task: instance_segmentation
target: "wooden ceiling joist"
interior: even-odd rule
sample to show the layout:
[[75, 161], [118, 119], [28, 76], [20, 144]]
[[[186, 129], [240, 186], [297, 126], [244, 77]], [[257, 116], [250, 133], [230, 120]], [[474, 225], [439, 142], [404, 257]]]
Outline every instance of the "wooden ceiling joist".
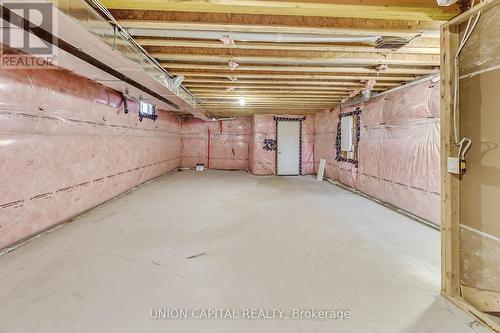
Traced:
[[[118, 22], [121, 26], [130, 29], [150, 29], [157, 30], [160, 35], [165, 35], [161, 30], [180, 30], [197, 31], [201, 32], [206, 31], [241, 32], [262, 33], [277, 33], [300, 34], [330, 35], [339, 36], [394, 36], [406, 38], [413, 38], [417, 36], [426, 37], [439, 38], [439, 31], [407, 28], [408, 29], [388, 29], [351, 27], [353, 28], [337, 27], [330, 28], [320, 27], [288, 26], [276, 25], [257, 25], [247, 24], [243, 25], [235, 24], [221, 24], [203, 23], [177, 22], [141, 20], [129, 20], [125, 19]], [[132, 30], [139, 34], [138, 30]]]
[[[102, 0], [119, 23], [127, 29], [143, 48], [159, 61], [172, 76], [184, 76], [183, 86], [197, 97], [207, 114], [224, 116], [269, 113], [306, 114], [320, 111], [337, 105], [354, 91], [364, 89], [369, 79], [377, 80], [372, 92], [378, 93], [437, 72], [440, 64], [439, 47], [440, 49], [439, 30], [441, 24], [459, 13], [459, 6], [441, 7], [433, 0], [276, 0], [272, 1], [238, 0]], [[400, 48], [384, 49], [374, 47], [382, 36], [386, 41], [392, 38], [404, 38], [407, 44]], [[246, 102], [244, 106], [238, 103], [243, 96]], [[231, 61], [237, 63], [236, 67], [228, 66]], [[229, 35], [234, 38], [234, 42], [228, 41]]]
[[[273, 90], [278, 91], [287, 90], [289, 91], [302, 90], [306, 91], [307, 90], [319, 92], [324, 91], [351, 91], [355, 89], [358, 89], [363, 86], [307, 86], [301, 85], [297, 86], [289, 85], [274, 85], [270, 84], [246, 85], [239, 86], [233, 85], [231, 86], [227, 84], [217, 84], [195, 83], [189, 83], [185, 84], [191, 91], [196, 91], [200, 88], [203, 89], [209, 86], [213, 89], [216, 89], [220, 91], [224, 91], [228, 88], [232, 88], [235, 90], [260, 90], [271, 91]], [[376, 86], [374, 89], [376, 91], [385, 90], [382, 88], [378, 89]]]
[[[359, 18], [347, 17], [310, 17], [306, 16], [266, 15], [234, 14], [220, 13], [186, 12], [141, 10], [124, 10], [118, 9], [111, 12], [118, 21], [135, 21], [170, 22], [206, 24], [210, 24], [244, 26], [272, 26], [296, 28], [326, 28], [334, 31], [343, 29], [357, 31], [362, 30], [377, 31], [381, 31], [387, 34], [392, 32], [396, 32], [415, 34], [425, 31], [438, 31], [442, 22], [438, 21], [416, 20], [406, 19], [372, 19], [368, 20]], [[434, 47], [439, 46], [439, 40], [420, 37], [410, 41], [410, 46], [419, 46]]]
[[438, 72], [435, 66], [426, 68], [418, 67], [390, 67], [386, 70], [382, 71], [375, 70], [375, 65], [369, 68], [365, 67], [356, 67], [320, 66], [283, 66], [247, 65], [241, 65], [231, 71], [227, 64], [222, 65], [218, 64], [205, 64], [185, 63], [161, 62], [168, 69], [180, 69], [184, 70], [188, 69], [203, 70], [212, 70], [217, 71], [224, 70], [228, 70], [233, 73], [245, 71], [257, 72], [261, 71], [274, 72], [297, 72], [320, 73], [342, 73], [365, 74], [391, 74], [426, 75]]
[[141, 10], [170, 11], [217, 13], [234, 13], [260, 15], [280, 15], [303, 16], [336, 17], [347, 17], [371, 19], [388, 19], [435, 20], [447, 21], [458, 14], [456, 7], [440, 7], [436, 5], [424, 7], [422, 1], [418, 2], [420, 6], [401, 6], [399, 1], [378, 2], [361, 6], [359, 1], [340, 1], [336, 3], [320, 2], [269, 1], [243, 0], [238, 1], [222, 0], [129, 0], [125, 1], [119, 0], [103, 0], [102, 2], [107, 8], [114, 9]]
[[374, 58], [370, 57], [361, 59], [354, 53], [349, 55], [343, 54], [330, 54], [330, 58], [325, 54], [321, 57], [316, 57], [305, 54], [295, 57], [286, 57], [278, 56], [274, 57], [254, 56], [207, 55], [196, 54], [152, 53], [152, 55], [161, 61], [172, 61], [214, 63], [227, 63], [232, 60], [242, 64], [275, 64], [312, 65], [323, 65], [327, 64], [334, 65], [343, 65], [376, 66], [382, 64], [392, 65], [425, 66], [439, 66], [439, 56], [425, 56], [429, 58], [390, 59], [379, 57]]
[[[218, 83], [234, 85], [247, 84], [265, 84], [282, 85], [309, 86], [313, 85], [328, 86], [343, 86], [358, 87], [362, 88], [366, 86], [366, 84], [354, 82], [347, 82], [342, 80], [334, 81], [306, 81], [308, 80], [300, 81], [274, 80], [245, 80], [231, 81], [227, 79], [223, 80], [217, 79], [210, 79], [186, 78], [183, 82], [190, 83], [208, 83], [206, 84]], [[383, 82], [377, 82], [374, 87], [394, 87], [399, 85], [399, 83]]]
[[233, 46], [229, 45], [225, 45], [218, 41], [205, 41], [183, 40], [168, 39], [146, 38], [138, 38], [137, 42], [144, 46], [169, 47], [187, 47], [204, 48], [227, 49], [240, 49], [263, 50], [278, 50], [301, 51], [336, 52], [359, 52], [384, 54], [395, 53], [422, 54], [427, 54], [438, 55], [440, 51], [439, 47], [412, 47], [408, 46], [397, 50], [383, 50], [377, 49], [372, 46], [355, 46], [343, 45], [321, 44], [308, 44], [286, 43], [270, 43], [248, 42], [239, 42]]
[[155, 57], [162, 60], [168, 60], [170, 56], [175, 56], [182, 61], [183, 58], [189, 59], [200, 55], [206, 57], [205, 62], [226, 62], [232, 59], [249, 62], [269, 59], [275, 63], [280, 64], [279, 58], [288, 59], [305, 59], [309, 58], [313, 61], [358, 60], [356, 61], [344, 61], [338, 63], [351, 64], [378, 64], [382, 63], [389, 64], [424, 65], [432, 66], [439, 64], [440, 55], [424, 54], [381, 53], [359, 52], [348, 51], [346, 52], [327, 52], [305, 51], [271, 50], [214, 49], [203, 49], [187, 47], [172, 48], [162, 47], [147, 47], [146, 49]]
[[354, 80], [358, 81], [374, 79], [377, 81], [410, 81], [416, 78], [412, 76], [367, 76], [359, 75], [355, 76], [345, 75], [308, 75], [278, 74], [261, 74], [221, 73], [207, 73], [203, 72], [199, 73], [187, 72], [182, 72], [172, 71], [171, 74], [177, 76], [181, 75], [187, 77], [203, 77], [234, 78], [240, 79], [249, 78], [272, 79], [293, 79], [316, 80]]
[[[305, 99], [309, 100], [326, 99], [330, 99], [344, 96], [349, 95], [346, 93], [342, 94], [328, 95], [319, 95], [293, 94], [288, 95], [286, 94], [268, 95], [264, 95], [258, 94], [254, 95], [246, 93], [244, 95], [246, 99], [253, 100], [268, 100], [291, 99], [299, 99], [303, 100]], [[228, 96], [221, 93], [219, 94], [208, 95], [206, 94], [197, 94], [198, 98], [203, 101], [210, 100], [238, 100], [242, 97], [240, 95]]]

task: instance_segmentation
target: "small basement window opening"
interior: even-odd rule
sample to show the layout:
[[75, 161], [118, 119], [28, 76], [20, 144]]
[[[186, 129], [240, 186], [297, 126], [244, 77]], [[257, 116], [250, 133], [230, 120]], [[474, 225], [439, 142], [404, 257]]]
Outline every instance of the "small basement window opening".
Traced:
[[154, 121], [156, 120], [158, 116], [156, 114], [156, 105], [147, 102], [143, 100], [141, 100], [139, 104], [139, 119], [141, 122], [143, 118], [151, 119]]
[[339, 161], [352, 163], [356, 165], [358, 164], [358, 156], [357, 151], [360, 134], [360, 117], [361, 109], [358, 108], [354, 111], [342, 114], [339, 115], [339, 119], [337, 131], [336, 144], [335, 146], [336, 150], [336, 160]]

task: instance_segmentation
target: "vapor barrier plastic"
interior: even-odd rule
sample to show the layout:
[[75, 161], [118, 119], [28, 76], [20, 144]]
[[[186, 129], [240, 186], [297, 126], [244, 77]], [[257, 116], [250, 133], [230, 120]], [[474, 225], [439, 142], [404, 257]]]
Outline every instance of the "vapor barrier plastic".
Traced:
[[276, 141], [276, 125], [272, 115], [266, 115], [254, 115], [253, 117], [252, 138], [250, 146], [250, 170], [255, 175], [275, 175], [276, 152], [268, 144], [266, 147], [266, 140]]
[[53, 69], [46, 70], [36, 69], [32, 70], [0, 70], [0, 184], [0, 249], [59, 223], [122, 193], [143, 182], [178, 167], [180, 163], [180, 123], [177, 117], [161, 110], [157, 110], [158, 118], [155, 122], [148, 119], [139, 122], [137, 102], [128, 100], [129, 113], [125, 115], [122, 95], [103, 86], [63, 70]]
[[[398, 90], [376, 98], [367, 103], [340, 110], [326, 110], [316, 115], [314, 156], [316, 172], [321, 158], [327, 159], [325, 175], [378, 199], [398, 207], [436, 224], [440, 224], [440, 139], [439, 116], [439, 83], [426, 82]], [[358, 146], [358, 166], [351, 163], [336, 161], [335, 142], [340, 112], [345, 113], [359, 107], [362, 111], [360, 117], [360, 140]]]
[[[255, 115], [251, 117], [243, 117], [230, 120], [207, 122], [197, 119], [189, 118], [182, 121], [181, 130], [182, 145], [181, 162], [182, 167], [194, 168], [199, 162], [212, 169], [239, 170], [249, 170], [256, 175], [274, 175], [276, 159], [275, 143], [276, 137], [276, 123], [272, 115]], [[302, 123], [302, 170], [304, 175], [314, 173], [313, 155], [314, 151], [314, 116], [308, 116]], [[266, 140], [272, 140], [271, 144]]]
[[189, 168], [195, 167], [199, 163], [203, 163], [207, 168], [230, 170], [248, 170], [248, 165], [249, 146], [251, 131], [251, 118], [240, 118], [233, 120], [224, 120], [213, 122], [206, 122], [198, 119], [190, 118], [182, 121], [181, 130], [182, 147], [181, 160], [182, 167]]

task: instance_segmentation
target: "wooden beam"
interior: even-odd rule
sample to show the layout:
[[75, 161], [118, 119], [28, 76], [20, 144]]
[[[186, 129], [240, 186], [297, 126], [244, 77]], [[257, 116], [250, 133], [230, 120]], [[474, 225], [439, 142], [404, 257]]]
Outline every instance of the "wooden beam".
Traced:
[[439, 66], [439, 57], [436, 58], [430, 55], [426, 55], [425, 58], [406, 57], [401, 59], [378, 57], [358, 58], [359, 54], [355, 53], [346, 54], [344, 53], [324, 53], [322, 57], [315, 57], [312, 55], [302, 54], [295, 57], [273, 56], [242, 56], [220, 55], [193, 54], [179, 53], [164, 53], [152, 52], [151, 55], [161, 61], [199, 62], [204, 63], [228, 63], [231, 59], [240, 64], [277, 64], [312, 65], [343, 65], [376, 66], [381, 64], [396, 65], [419, 66]]
[[[351, 91], [356, 88], [360, 88], [360, 86], [354, 87], [342, 86], [338, 87], [330, 86], [325, 87], [323, 86], [303, 86], [305, 85], [297, 86], [280, 86], [264, 84], [254, 85], [249, 85], [241, 86], [225, 84], [210, 84], [188, 83], [184, 86], [188, 87], [190, 91], [195, 91], [199, 89], [205, 89], [209, 87], [213, 89], [225, 90], [227, 88], [233, 88], [236, 90], [240, 91], [240, 89], [247, 90], [260, 90], [265, 89], [266, 91], [270, 91], [274, 90], [279, 91], [286, 90], [291, 91], [296, 90], [300, 90], [307, 91], [305, 90], [322, 91]], [[386, 90], [382, 88], [378, 89], [374, 89], [377, 91]]]
[[270, 95], [248, 94], [245, 93], [231, 96], [221, 94], [213, 95], [208, 95], [197, 93], [196, 95], [200, 100], [219, 99], [236, 100], [243, 96], [247, 98], [274, 98], [272, 97], [281, 98], [303, 98], [307, 96], [309, 100], [314, 98], [313, 97], [320, 99], [323, 98], [339, 98], [344, 97], [348, 95], [347, 93], [340, 95], [309, 95], [309, 96], [305, 94], [289, 95], [284, 94], [280, 95]]
[[483, 312], [487, 312], [500, 313], [500, 292], [480, 289], [463, 285], [462, 288], [463, 298], [479, 310]]
[[456, 296], [450, 296], [449, 294], [443, 293], [442, 295], [448, 300], [462, 310], [478, 320], [483, 326], [489, 329], [492, 333], [496, 333], [500, 332], [500, 324], [494, 320], [488, 315], [482, 312], [466, 301], [460, 297]]
[[[246, 105], [264, 105], [268, 104], [273, 105], [282, 103], [298, 105], [313, 104], [328, 104], [334, 101], [339, 101], [342, 99], [340, 98], [322, 99], [318, 100], [298, 99], [289, 99], [285, 98], [277, 99], [252, 99], [246, 98]], [[202, 100], [202, 105], [234, 105], [240, 102], [237, 100], [214, 100], [212, 101]]]
[[242, 96], [248, 99], [277, 99], [284, 98], [282, 99], [290, 98], [294, 99], [294, 98], [302, 100], [305, 99], [309, 100], [314, 99], [328, 99], [341, 97], [349, 95], [347, 93], [335, 95], [319, 95], [295, 94], [291, 95], [283, 94], [278, 95], [258, 94], [248, 94], [246, 93], [230, 96], [222, 94], [209, 95], [197, 93], [196, 96], [201, 100], [209, 100], [213, 99], [218, 100], [238, 100]]
[[355, 76], [345, 75], [312, 75], [304, 74], [300, 75], [286, 74], [260, 74], [230, 73], [218, 73], [196, 72], [189, 72], [171, 71], [170, 74], [177, 76], [181, 75], [187, 77], [213, 77], [226, 78], [231, 77], [240, 79], [247, 78], [281, 79], [293, 79], [316, 80], [353, 80], [358, 81], [374, 79], [377, 81], [412, 81], [416, 78], [413, 76], [367, 76], [359, 75]]
[[216, 48], [217, 49], [243, 49], [266, 50], [281, 50], [304, 51], [335, 52], [359, 52], [385, 54], [394, 53], [421, 54], [434, 54], [439, 55], [440, 51], [439, 47], [411, 47], [407, 46], [396, 50], [385, 50], [377, 49], [372, 46], [360, 46], [338, 45], [325, 44], [293, 43], [261, 43], [239, 42], [233, 46], [224, 44], [218, 41], [204, 41], [182, 40], [175, 40], [148, 38], [135, 38], [140, 45], [145, 46], [174, 47]]
[[[424, 75], [436, 73], [439, 70], [436, 68], [406, 67], [395, 67], [391, 66], [388, 70], [382, 71], [377, 71], [374, 65], [372, 68], [356, 67], [319, 66], [276, 66], [254, 65], [241, 65], [230, 72], [255, 71], [280, 72], [298, 72], [321, 73], [341, 73], [364, 74], [393, 74], [397, 75], [401, 74], [418, 75]], [[163, 66], [169, 69], [177, 69], [216, 70], [228, 70], [229, 68], [226, 63], [225, 65], [209, 64], [178, 63], [162, 62]]]
[[[332, 30], [339, 29], [366, 30], [375, 31], [402, 32], [418, 34], [423, 31], [439, 31], [442, 22], [403, 19], [399, 20], [377, 19], [372, 19], [368, 20], [364, 19], [348, 17], [316, 17], [279, 15], [279, 16], [240, 14], [231, 13], [231, 15], [223, 13], [184, 12], [166, 11], [138, 10], [119, 10], [112, 10], [113, 16], [118, 20], [135, 20], [169, 22], [187, 22], [203, 24], [269, 26], [295, 27], [324, 28]], [[439, 47], [439, 39], [420, 37], [410, 41], [409, 46], [420, 47]]]
[[399, 6], [395, 3], [391, 5], [363, 5], [348, 3], [324, 3], [269, 1], [243, 0], [238, 1], [222, 0], [130, 0], [126, 1], [118, 0], [103, 0], [102, 2], [108, 9], [118, 9], [164, 11], [202, 12], [211, 13], [234, 13], [264, 15], [318, 16], [323, 17], [350, 17], [370, 19], [384, 19], [435, 20], [446, 21], [458, 14], [444, 7], [416, 7]]
[[[137, 35], [144, 35], [143, 33], [139, 34], [139, 30], [149, 29], [153, 29], [157, 31], [166, 30], [210, 31], [235, 32], [268, 33], [308, 34], [323, 35], [348, 36], [356, 35], [357, 36], [394, 36], [406, 38], [424, 37], [439, 38], [439, 30], [432, 30], [395, 29], [365, 28], [355, 28], [357, 27], [347, 28], [337, 27], [331, 28], [319, 27], [297, 26], [269, 25], [235, 24], [206, 23], [190, 22], [171, 22], [159, 20], [138, 20], [122, 19], [117, 22], [124, 28], [133, 29], [130, 33]], [[161, 35], [168, 37], [165, 33]]]
[[203, 105], [204, 108], [208, 108], [209, 111], [210, 108], [223, 109], [233, 109], [238, 110], [251, 108], [254, 109], [260, 109], [281, 108], [300, 109], [319, 108], [325, 109], [333, 107], [337, 103], [341, 101], [332, 101], [328, 103], [314, 104], [302, 103], [304, 104], [293, 104], [284, 102], [280, 103], [266, 104], [247, 104], [244, 106], [240, 106], [237, 104], [221, 104]]
[[258, 109], [236, 110], [238, 111], [232, 110], [219, 110], [215, 109], [210, 111], [210, 116], [239, 116], [241, 117], [246, 116], [250, 116], [254, 114], [276, 114], [301, 115], [311, 115], [325, 110], [325, 108], [312, 109], [308, 110], [301, 110], [279, 109], [273, 108], [271, 109], [265, 109], [267, 110]]
[[[211, 79], [187, 78], [183, 81], [186, 83], [206, 83], [210, 84], [215, 83], [219, 83], [231, 85], [250, 84], [263, 84], [282, 85], [313, 86], [311, 85], [330, 86], [345, 86], [362, 88], [366, 86], [366, 85], [362, 83], [341, 81], [297, 81], [275, 80], [245, 80], [231, 81], [228, 79], [223, 80], [217, 79]], [[378, 82], [374, 85], [377, 87], [392, 87], [399, 86], [399, 83], [382, 82]]]
[[234, 95], [234, 96], [238, 95], [242, 93], [258, 96], [267, 95], [302, 95], [306, 94], [311, 95], [325, 96], [334, 95], [343, 95], [349, 92], [346, 90], [337, 90], [333, 89], [325, 91], [323, 90], [318, 91], [310, 90], [289, 90], [285, 89], [281, 90], [257, 89], [256, 90], [250, 89], [237, 89], [230, 91], [225, 89], [213, 88], [193, 88], [192, 91], [198, 94], [210, 96], [211, 95], [218, 95], [223, 94], [229, 96]]
[[186, 48], [182, 47], [176, 48], [154, 47], [147, 47], [146, 50], [151, 54], [161, 59], [164, 55], [169, 56], [184, 56], [188, 57], [201, 56], [207, 57], [206, 63], [212, 57], [224, 57], [228, 61], [231, 59], [243, 59], [248, 58], [258, 62], [262, 60], [267, 61], [272, 59], [295, 59], [319, 61], [322, 64], [328, 64], [332, 61], [340, 61], [344, 64], [366, 64], [377, 65], [382, 63], [392, 65], [423, 66], [438, 66], [440, 58], [439, 55], [412, 54], [394, 53], [385, 54], [358, 52], [324, 52], [273, 50], [254, 50], [212, 49]]
[[453, 97], [452, 93], [453, 89], [453, 79], [454, 75], [453, 62], [454, 53], [458, 45], [459, 37], [459, 32], [457, 28], [447, 26], [442, 29], [441, 94], [441, 210], [442, 279], [442, 289], [443, 293], [455, 297], [460, 295], [460, 258], [459, 235], [459, 221], [460, 217], [459, 213], [460, 203], [459, 192], [460, 180], [459, 176], [448, 173], [447, 168], [447, 158], [450, 156], [456, 156], [457, 152], [453, 137]]

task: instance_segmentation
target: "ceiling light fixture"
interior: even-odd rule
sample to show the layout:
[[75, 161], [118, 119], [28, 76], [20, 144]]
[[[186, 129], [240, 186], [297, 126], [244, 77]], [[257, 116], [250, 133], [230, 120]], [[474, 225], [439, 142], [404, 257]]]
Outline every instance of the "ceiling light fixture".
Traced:
[[244, 97], [240, 97], [239, 102], [240, 105], [243, 106], [246, 104], [246, 101]]

